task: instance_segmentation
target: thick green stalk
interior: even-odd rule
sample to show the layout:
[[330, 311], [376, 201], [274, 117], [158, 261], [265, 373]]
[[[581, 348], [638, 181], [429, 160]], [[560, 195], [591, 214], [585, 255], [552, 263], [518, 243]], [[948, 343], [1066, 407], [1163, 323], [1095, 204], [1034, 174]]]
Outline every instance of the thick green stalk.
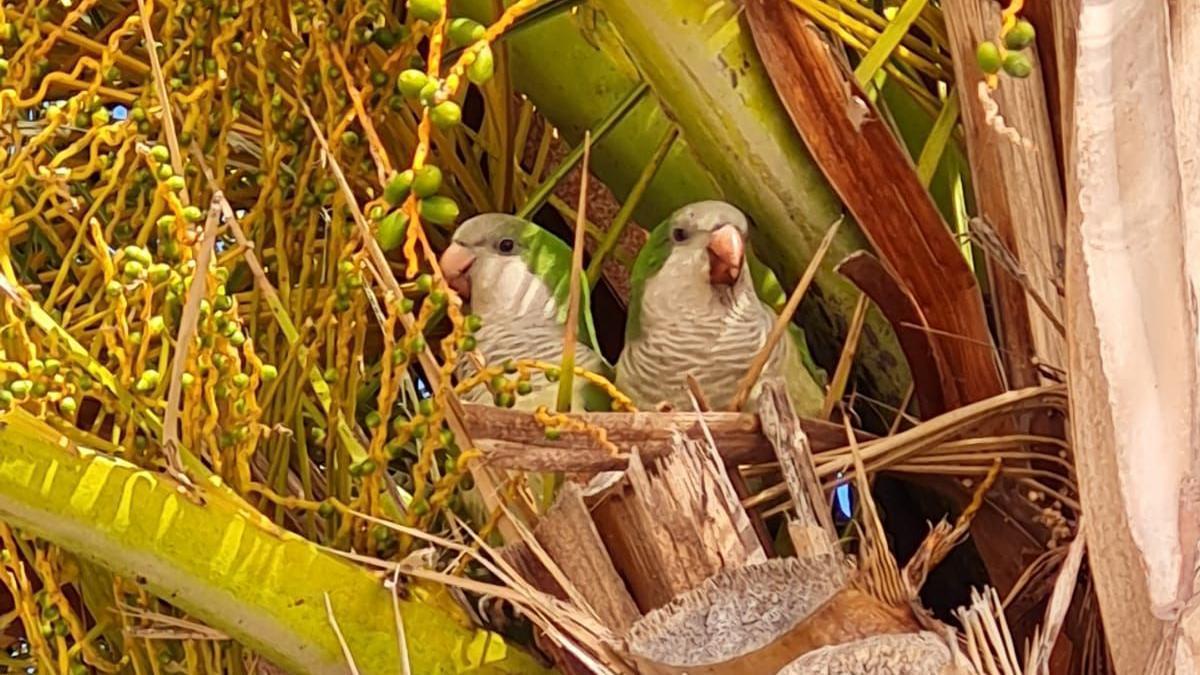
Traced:
[[[684, 204], [705, 199], [727, 199], [752, 217], [757, 250], [789, 287], [796, 282], [829, 225], [839, 217], [842, 208], [811, 159], [776, 96], [734, 2], [701, 0], [599, 0], [533, 25], [505, 42], [510, 50], [514, 84], [573, 143], [644, 74], [655, 95], [644, 100], [593, 149], [592, 169], [621, 199], [628, 195], [673, 119], [682, 131], [634, 211], [635, 220], [650, 227]], [[840, 351], [840, 340], [856, 304], [858, 291], [832, 269], [847, 254], [866, 245], [857, 228], [847, 223], [834, 243], [799, 313], [819, 353], [832, 364]], [[899, 401], [908, 385], [907, 369], [890, 329], [877, 313], [871, 312], [862, 338], [859, 365], [881, 396]], [[488, 0], [456, 0], [456, 11], [485, 20], [491, 16]]]
[[[400, 664], [391, 595], [380, 578], [294, 534], [279, 529], [264, 516], [204, 484], [193, 494], [181, 491], [172, 479], [72, 444], [46, 424], [18, 408], [0, 418], [0, 519], [128, 578], [262, 654], [291, 673], [338, 674], [351, 673], [326, 612], [325, 595], [360, 673], [397, 673]], [[500, 637], [475, 628], [416, 587], [400, 605], [413, 673], [453, 673], [475, 665], [484, 673], [540, 673], [546, 671], [524, 652], [507, 648]]]

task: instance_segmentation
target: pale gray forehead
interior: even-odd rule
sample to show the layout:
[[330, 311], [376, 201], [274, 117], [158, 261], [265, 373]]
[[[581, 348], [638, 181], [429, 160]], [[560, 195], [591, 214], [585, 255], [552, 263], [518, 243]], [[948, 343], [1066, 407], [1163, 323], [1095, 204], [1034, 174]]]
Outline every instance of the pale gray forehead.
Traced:
[[514, 236], [524, 224], [522, 220], [510, 214], [496, 213], [486, 213], [472, 217], [460, 224], [453, 234], [453, 241], [464, 246], [476, 246], [503, 235]]
[[672, 215], [671, 221], [674, 226], [686, 226], [699, 231], [711, 231], [725, 225], [732, 225], [744, 234], [748, 234], [748, 222], [746, 216], [734, 206], [722, 201], [711, 200], [690, 204], [681, 208]]

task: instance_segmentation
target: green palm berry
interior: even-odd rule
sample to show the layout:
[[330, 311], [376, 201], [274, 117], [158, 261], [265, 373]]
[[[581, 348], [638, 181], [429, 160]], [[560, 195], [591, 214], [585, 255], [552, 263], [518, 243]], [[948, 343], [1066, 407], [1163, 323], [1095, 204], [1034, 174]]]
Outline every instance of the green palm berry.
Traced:
[[432, 275], [426, 273], [418, 276], [415, 282], [416, 289], [422, 293], [428, 293], [433, 288], [433, 279]]
[[561, 434], [560, 428], [554, 427], [546, 427], [544, 433], [546, 440], [553, 441], [558, 440]]
[[426, 347], [426, 342], [424, 336], [418, 334], [411, 339], [409, 343], [409, 351], [414, 354], [418, 354], [424, 351]]
[[263, 364], [261, 368], [261, 377], [264, 382], [269, 382], [275, 380], [278, 376], [278, 371], [275, 365], [267, 364]]
[[1001, 66], [1001, 58], [999, 49], [995, 43], [990, 41], [986, 41], [978, 45], [976, 53], [977, 62], [981, 70], [987, 74], [994, 74], [998, 72]]
[[468, 335], [459, 340], [459, 349], [462, 351], [473, 351], [477, 346], [477, 341], [475, 337]]
[[416, 19], [432, 23], [440, 19], [445, 9], [445, 0], [408, 0], [408, 11], [411, 16]]
[[9, 390], [16, 398], [20, 399], [29, 395], [33, 388], [33, 384], [30, 380], [22, 379], [11, 381], [8, 388]]
[[453, 127], [460, 123], [462, 115], [460, 106], [455, 101], [445, 101], [433, 107], [430, 112], [430, 120], [437, 128], [445, 130]]
[[419, 401], [418, 406], [418, 410], [420, 414], [427, 417], [432, 415], [434, 410], [434, 403], [432, 398], [424, 398]]
[[195, 377], [192, 373], [186, 372], [181, 375], [180, 381], [182, 385], [186, 388], [192, 386], [195, 381]]
[[158, 371], [151, 369], [143, 372], [135, 384], [135, 390], [144, 393], [153, 390], [159, 382], [160, 378]]
[[419, 198], [424, 198], [432, 196], [436, 194], [440, 188], [443, 180], [443, 175], [440, 169], [436, 165], [426, 164], [415, 171], [411, 184], [411, 188], [414, 194]]
[[163, 333], [165, 329], [165, 321], [163, 317], [158, 315], [155, 315], [150, 318], [147, 324], [147, 330], [151, 336], [157, 336]]
[[382, 419], [380, 415], [377, 411], [369, 411], [365, 417], [365, 423], [368, 428], [376, 428], [382, 423]]
[[498, 392], [493, 398], [495, 405], [502, 408], [510, 408], [514, 406], [515, 402], [515, 398], [513, 394], [508, 392]]
[[64, 396], [59, 402], [59, 408], [62, 413], [66, 415], [74, 415], [77, 410], [77, 402], [72, 396]]
[[430, 79], [422, 88], [418, 94], [418, 99], [422, 105], [430, 106], [434, 104], [441, 89], [441, 83], [435, 79]]
[[516, 362], [512, 359], [507, 359], [502, 363], [502, 367], [505, 373], [512, 374], [517, 372], [518, 368]]
[[480, 316], [473, 314], [468, 314], [464, 320], [464, 328], [469, 333], [475, 333], [482, 327], [483, 323], [482, 319]]
[[145, 270], [144, 266], [139, 262], [135, 260], [126, 260], [122, 268], [122, 273], [127, 279], [134, 280], [139, 278]]
[[377, 469], [377, 465], [374, 460], [368, 458], [362, 461], [359, 465], [359, 475], [366, 476], [373, 474]]
[[421, 91], [429, 82], [429, 77], [424, 71], [413, 68], [402, 71], [397, 78], [397, 88], [402, 95], [409, 98], [415, 98], [419, 96]]
[[400, 210], [396, 210], [389, 214], [380, 222], [376, 232], [376, 239], [383, 251], [389, 251], [401, 244], [404, 240], [409, 220], [407, 214]]
[[1025, 78], [1029, 76], [1032, 71], [1032, 65], [1029, 59], [1025, 54], [1017, 52], [1011, 52], [1005, 56], [1003, 64], [1004, 71], [1009, 75], [1016, 78]]
[[384, 190], [383, 197], [390, 205], [395, 206], [399, 204], [407, 195], [413, 184], [415, 175], [413, 170], [409, 169], [392, 176]]
[[233, 384], [236, 388], [241, 389], [247, 388], [250, 382], [249, 376], [244, 373], [237, 373], [233, 379]]
[[1020, 19], [1004, 37], [1005, 47], [1011, 50], [1023, 50], [1034, 42], [1036, 35], [1035, 27], [1028, 20]]
[[560, 373], [558, 368], [547, 368], [544, 374], [546, 378], [549, 382], [557, 382], [560, 377]]
[[110, 298], [114, 298], [122, 294], [124, 290], [124, 288], [122, 284], [114, 279], [108, 282], [105, 287], [105, 294]]
[[170, 177], [165, 183], [169, 189], [175, 192], [181, 192], [186, 186], [186, 180], [181, 176], [176, 175]]
[[138, 261], [148, 266], [152, 264], [152, 259], [150, 254], [145, 248], [138, 246], [131, 245], [125, 247], [123, 250], [124, 255], [128, 258]]
[[50, 358], [44, 361], [44, 373], [50, 377], [55, 377], [61, 368], [61, 360]]
[[474, 60], [468, 65], [466, 73], [469, 80], [474, 84], [481, 85], [487, 82], [493, 77], [494, 71], [494, 55], [489, 45], [484, 45], [476, 54]]
[[448, 299], [447, 293], [441, 289], [435, 289], [429, 295], [429, 300], [433, 305], [433, 306], [438, 308], [442, 307], [447, 303]]
[[459, 17], [450, 21], [447, 33], [447, 35], [451, 43], [456, 46], [463, 46], [474, 42], [484, 37], [486, 30], [483, 25], [471, 19], [463, 17]]
[[338, 377], [338, 372], [336, 368], [330, 367], [325, 370], [322, 377], [328, 383], [333, 383], [337, 381]]
[[162, 145], [156, 145], [151, 148], [150, 153], [151, 157], [158, 163], [167, 163], [170, 159], [170, 152], [168, 148]]
[[317, 511], [320, 516], [327, 519], [332, 517], [336, 513], [336, 509], [330, 501], [325, 501], [320, 504]]
[[532, 390], [532, 386], [530, 382], [523, 380], [518, 382], [516, 389], [517, 393], [521, 395], [528, 395]]
[[433, 196], [421, 200], [419, 206], [420, 215], [425, 220], [436, 225], [448, 225], [454, 223], [460, 212], [458, 205], [453, 199], [443, 196]]
[[158, 263], [150, 265], [148, 272], [148, 277], [150, 281], [157, 284], [162, 283], [168, 280], [170, 273], [170, 267], [164, 263]]
[[358, 134], [352, 130], [348, 130], [342, 133], [342, 144], [348, 147], [356, 147], [359, 143], [360, 140]]

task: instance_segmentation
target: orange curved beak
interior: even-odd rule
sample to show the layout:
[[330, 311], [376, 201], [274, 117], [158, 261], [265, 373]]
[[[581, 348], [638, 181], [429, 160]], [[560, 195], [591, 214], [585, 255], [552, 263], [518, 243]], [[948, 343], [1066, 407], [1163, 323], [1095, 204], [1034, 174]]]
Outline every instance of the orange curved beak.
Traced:
[[722, 285], [731, 286], [739, 279], [745, 255], [745, 243], [740, 232], [733, 225], [724, 225], [713, 231], [707, 248], [710, 264], [710, 282], [714, 285]]
[[475, 256], [466, 248], [453, 242], [442, 254], [439, 263], [445, 278], [450, 287], [464, 300], [469, 299], [471, 288], [468, 272], [475, 261]]

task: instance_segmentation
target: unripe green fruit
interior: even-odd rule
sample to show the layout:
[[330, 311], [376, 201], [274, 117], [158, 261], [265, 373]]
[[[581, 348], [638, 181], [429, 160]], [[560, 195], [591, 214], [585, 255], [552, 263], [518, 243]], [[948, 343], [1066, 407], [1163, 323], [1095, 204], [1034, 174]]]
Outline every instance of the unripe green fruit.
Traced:
[[1004, 37], [1005, 47], [1011, 50], [1023, 50], [1034, 42], [1036, 35], [1035, 27], [1028, 21], [1024, 19], [1020, 19]]
[[269, 382], [275, 380], [278, 376], [278, 371], [275, 365], [265, 364], [261, 368], [261, 377], [264, 382]]
[[453, 127], [460, 123], [462, 116], [461, 108], [455, 101], [445, 101], [433, 107], [430, 111], [430, 120], [437, 128], [445, 130]]
[[443, 196], [433, 196], [420, 200], [420, 214], [423, 219], [433, 224], [446, 225], [452, 224], [458, 218], [460, 211], [458, 205], [453, 199]]
[[382, 419], [380, 415], [377, 411], [370, 411], [365, 417], [365, 423], [368, 428], [376, 428], [382, 423]]
[[466, 71], [468, 79], [473, 83], [477, 85], [482, 85], [491, 79], [494, 73], [494, 55], [489, 45], [484, 45], [476, 55], [475, 59], [471, 62]]
[[434, 22], [441, 18], [445, 8], [445, 4], [444, 0], [408, 0], [408, 11], [411, 16], [416, 19], [428, 22]]
[[168, 148], [162, 145], [156, 145], [151, 148], [150, 153], [151, 157], [158, 163], [165, 163], [169, 161], [170, 157], [170, 153]]
[[436, 80], [429, 80], [418, 94], [418, 100], [424, 105], [429, 106], [434, 104], [436, 96], [440, 89], [440, 83]]
[[381, 248], [385, 251], [390, 251], [402, 243], [404, 239], [408, 223], [408, 215], [397, 209], [385, 217], [380, 223], [376, 232], [376, 238]]
[[414, 174], [413, 170], [409, 169], [393, 175], [384, 190], [383, 197], [390, 205], [395, 206], [399, 204], [406, 196], [412, 186], [414, 179]]
[[203, 211], [198, 207], [194, 205], [189, 205], [183, 209], [182, 214], [187, 221], [195, 223], [200, 221], [204, 216]]
[[1004, 58], [1003, 68], [1006, 74], [1016, 78], [1025, 78], [1029, 76], [1032, 70], [1032, 64], [1026, 55], [1018, 52], [1011, 52]]
[[427, 273], [426, 274], [422, 274], [415, 280], [416, 289], [422, 293], [427, 293], [432, 289], [433, 283], [433, 276]]
[[460, 17], [452, 20], [449, 24], [447, 35], [451, 43], [455, 46], [462, 46], [470, 44], [484, 37], [486, 30], [484, 26], [470, 18]]
[[410, 98], [414, 98], [418, 96], [423, 88], [429, 83], [429, 79], [426, 73], [420, 70], [414, 69], [408, 69], [401, 72], [397, 79], [397, 87], [401, 94]]
[[430, 197], [436, 194], [440, 188], [443, 180], [443, 175], [441, 171], [437, 166], [431, 164], [427, 164], [415, 171], [411, 186], [413, 193], [419, 198], [423, 198]]
[[65, 396], [59, 402], [59, 408], [64, 415], [74, 415], [77, 410], [77, 402], [73, 397]]
[[976, 56], [978, 65], [983, 72], [987, 74], [994, 74], [998, 72], [1001, 66], [1001, 59], [999, 50], [997, 46], [994, 42], [988, 41], [980, 44], [977, 48]]
[[186, 186], [186, 180], [181, 176], [176, 175], [171, 177], [165, 182], [168, 188], [175, 192], [181, 192]]

